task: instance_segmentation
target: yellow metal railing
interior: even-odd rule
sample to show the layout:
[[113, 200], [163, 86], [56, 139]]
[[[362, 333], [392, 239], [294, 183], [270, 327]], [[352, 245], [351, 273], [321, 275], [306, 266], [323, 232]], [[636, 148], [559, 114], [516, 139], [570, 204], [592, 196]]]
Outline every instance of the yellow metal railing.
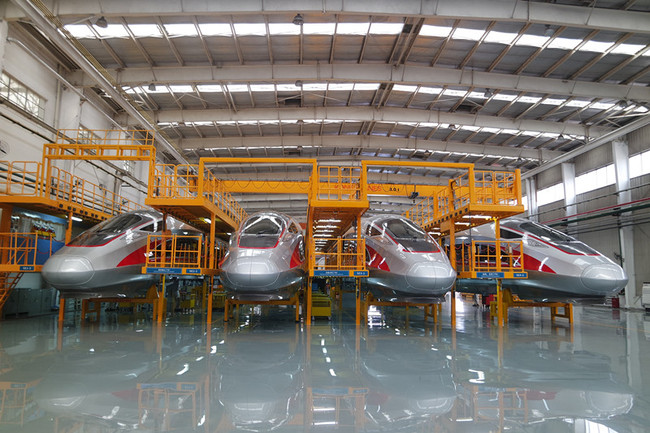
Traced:
[[0, 265], [5, 266], [34, 266], [41, 265], [52, 255], [54, 234], [51, 234], [46, 236], [32, 233], [0, 233]]
[[112, 215], [116, 215], [123, 212], [140, 208], [138, 204], [102, 187], [72, 174], [57, 167], [51, 166], [48, 173], [44, 172], [42, 163], [26, 161], [0, 161], [0, 194], [12, 196], [38, 197], [52, 200], [65, 204], [64, 209], [71, 205], [75, 205]]
[[336, 200], [341, 201], [364, 200], [364, 192], [362, 188], [361, 173], [361, 169], [357, 167], [322, 166], [318, 166], [317, 199], [322, 200]]
[[470, 244], [456, 245], [457, 271], [462, 272], [524, 272], [524, 265], [522, 241], [474, 241]]
[[170, 235], [149, 235], [146, 253], [146, 261], [145, 265], [148, 267], [167, 267], [202, 268], [206, 267], [207, 261], [207, 256], [203, 247], [203, 236], [199, 235]]
[[311, 240], [311, 250], [314, 253], [309, 257], [311, 270], [337, 270], [366, 271], [365, 256], [365, 239], [333, 238], [316, 237]]
[[200, 170], [198, 165], [179, 165], [164, 164], [156, 165], [153, 171], [153, 177], [149, 185], [149, 198], [161, 198], [171, 200], [204, 198], [214, 205], [238, 225], [247, 215], [245, 211], [225, 188], [222, 182], [207, 170], [199, 177]]
[[83, 145], [121, 146], [126, 145], [154, 145], [154, 131], [142, 129], [117, 130], [113, 129], [102, 130], [79, 128], [81, 129], [58, 129], [54, 143], [61, 144], [73, 143]]
[[[148, 236], [145, 265], [146, 267], [187, 268], [203, 269], [210, 268], [209, 256], [210, 246], [206, 237], [201, 235], [194, 235], [158, 234]], [[215, 249], [214, 253], [215, 261], [215, 268], [224, 256], [226, 251], [225, 244], [219, 245], [215, 244]]]
[[[432, 223], [440, 221], [473, 205], [478, 205], [482, 206], [489, 205], [494, 212], [504, 211], [504, 207], [522, 205], [519, 170], [515, 172], [483, 171], [467, 170], [469, 171], [450, 180], [448, 186], [432, 197], [425, 197], [405, 212], [405, 215], [422, 226], [426, 226]], [[483, 208], [481, 212], [490, 214], [490, 210]]]

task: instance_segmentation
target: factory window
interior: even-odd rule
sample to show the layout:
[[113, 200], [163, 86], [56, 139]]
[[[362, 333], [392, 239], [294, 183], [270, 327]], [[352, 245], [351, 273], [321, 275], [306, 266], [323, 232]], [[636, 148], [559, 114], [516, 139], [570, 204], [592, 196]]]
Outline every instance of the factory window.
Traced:
[[44, 119], [44, 110], [45, 100], [33, 91], [12, 77], [3, 72], [0, 75], [0, 96], [32, 115], [42, 120]]
[[641, 176], [646, 174], [650, 174], [650, 150], [649, 150], [630, 157], [629, 162], [629, 174], [630, 178]]
[[542, 189], [537, 192], [537, 205], [541, 206], [557, 201], [564, 199], [564, 191], [563, 184], [560, 183], [547, 188]]
[[610, 163], [610, 165], [585, 173], [576, 177], [575, 180], [575, 190], [576, 194], [581, 194], [613, 184], [616, 182], [614, 165]]
[[82, 126], [81, 126], [77, 134], [77, 144], [101, 144], [101, 139], [97, 135], [90, 130]]

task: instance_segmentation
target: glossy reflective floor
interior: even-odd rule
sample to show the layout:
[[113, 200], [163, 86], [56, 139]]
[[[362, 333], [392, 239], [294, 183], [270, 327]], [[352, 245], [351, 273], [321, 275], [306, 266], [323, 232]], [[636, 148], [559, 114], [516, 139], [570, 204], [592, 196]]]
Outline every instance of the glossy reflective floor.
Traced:
[[572, 329], [563, 318], [553, 327], [547, 309], [512, 310], [508, 327], [500, 330], [490, 322], [488, 312], [458, 301], [457, 327], [451, 330], [448, 302], [438, 325], [424, 321], [420, 309], [388, 308], [374, 312], [370, 326], [354, 326], [354, 309], [335, 312], [331, 320], [318, 319], [311, 327], [294, 323], [292, 307], [241, 308], [239, 318], [224, 325], [218, 312], [208, 330], [202, 315], [171, 315], [160, 328], [145, 315], [103, 313], [101, 323], [80, 325], [78, 318], [68, 316], [61, 333], [54, 317], [0, 321], [0, 384], [1, 390], [0, 431], [5, 432], [213, 432], [257, 431], [298, 432], [535, 432], [614, 433], [650, 431], [650, 317], [642, 312], [619, 311], [603, 307], [577, 307]]

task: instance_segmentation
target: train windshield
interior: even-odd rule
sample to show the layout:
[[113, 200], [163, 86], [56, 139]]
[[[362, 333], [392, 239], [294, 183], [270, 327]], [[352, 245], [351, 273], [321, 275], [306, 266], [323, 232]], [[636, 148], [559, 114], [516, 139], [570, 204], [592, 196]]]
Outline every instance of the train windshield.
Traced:
[[98, 246], [106, 244], [127, 230], [137, 227], [146, 221], [142, 216], [135, 214], [123, 214], [110, 219], [103, 222], [84, 232], [72, 240], [68, 245], [75, 246]]
[[566, 234], [546, 226], [531, 222], [526, 222], [521, 224], [520, 228], [545, 241], [553, 244], [558, 248], [563, 251], [570, 254], [576, 254], [599, 255], [599, 253], [585, 244]]
[[402, 245], [405, 250], [411, 252], [438, 252], [439, 249], [436, 243], [419, 227], [412, 222], [404, 219], [394, 218], [383, 221], [382, 225], [391, 237], [397, 242]]
[[250, 218], [245, 224], [239, 237], [239, 246], [247, 248], [274, 248], [283, 232], [285, 226], [283, 221], [279, 216], [270, 214], [262, 214]]

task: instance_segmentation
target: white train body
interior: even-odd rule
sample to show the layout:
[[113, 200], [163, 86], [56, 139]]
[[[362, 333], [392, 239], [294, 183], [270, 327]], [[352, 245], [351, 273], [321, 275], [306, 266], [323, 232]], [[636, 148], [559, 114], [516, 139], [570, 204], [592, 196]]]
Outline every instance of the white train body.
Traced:
[[288, 216], [277, 212], [268, 211], [257, 213], [248, 217], [231, 237], [228, 252], [221, 265], [221, 281], [229, 297], [244, 300], [281, 300], [291, 298], [304, 283], [306, 274], [305, 240], [302, 230], [297, 222]]
[[[76, 237], [49, 258], [43, 266], [42, 275], [46, 281], [61, 292], [62, 297], [86, 298], [105, 297], [131, 297], [145, 293], [147, 289], [159, 279], [159, 275], [149, 274], [142, 274], [142, 268], [145, 264], [148, 235], [161, 234], [163, 213], [151, 210], [139, 210], [121, 214], [100, 223]], [[167, 230], [175, 234], [189, 233], [198, 234], [195, 229], [169, 216], [166, 221]]]
[[[610, 259], [578, 240], [547, 226], [520, 218], [508, 218], [500, 222], [501, 239], [508, 241], [522, 241], [524, 252], [524, 268], [528, 275], [528, 279], [504, 279], [503, 286], [510, 289], [522, 298], [540, 300], [573, 300], [601, 298], [613, 296], [623, 289], [629, 280], [624, 270]], [[494, 224], [487, 224], [458, 234], [456, 238], [456, 246], [482, 240], [495, 240]], [[485, 290], [495, 285], [486, 280], [475, 281], [460, 279], [457, 284], [458, 291], [486, 293]]]
[[366, 284], [375, 297], [384, 300], [411, 302], [442, 302], [446, 293], [454, 283], [457, 276], [446, 255], [432, 238], [412, 221], [404, 217], [391, 215], [375, 217], [362, 220], [361, 233], [365, 239], [366, 249], [366, 263], [369, 273]]

